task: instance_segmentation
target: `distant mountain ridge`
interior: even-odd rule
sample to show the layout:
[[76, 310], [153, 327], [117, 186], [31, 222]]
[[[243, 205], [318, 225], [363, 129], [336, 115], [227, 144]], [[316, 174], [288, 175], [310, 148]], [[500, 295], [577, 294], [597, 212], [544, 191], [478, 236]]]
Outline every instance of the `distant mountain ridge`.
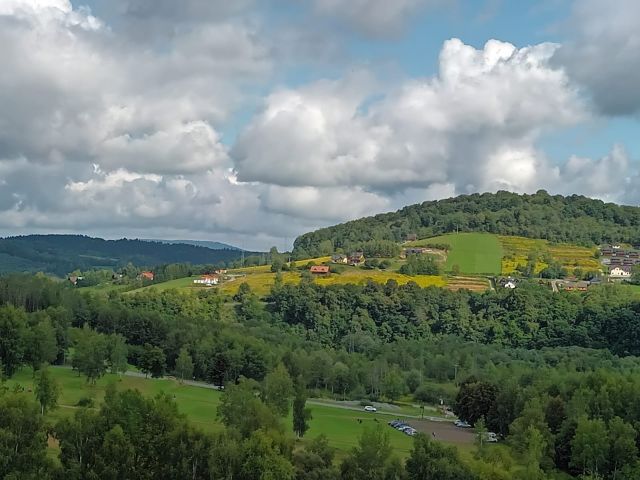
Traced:
[[543, 239], [553, 242], [590, 246], [607, 242], [623, 242], [636, 245], [640, 243], [640, 208], [609, 203], [577, 195], [565, 196], [548, 194], [544, 189], [532, 195], [503, 192], [465, 195], [408, 206], [394, 212], [380, 214], [321, 229], [301, 235], [294, 241], [294, 254], [299, 258], [326, 255], [338, 248], [348, 250], [361, 247], [363, 242], [384, 240], [400, 242], [410, 237], [426, 238], [452, 232], [483, 232]]
[[242, 249], [238, 247], [224, 243], [215, 241], [199, 240], [177, 240], [155, 239], [140, 239], [146, 241], [163, 243], [168, 244], [182, 244], [205, 247], [214, 250], [231, 250], [242, 251]]
[[172, 263], [183, 263], [221, 265], [242, 257], [243, 251], [235, 249], [213, 249], [201, 246], [178, 243], [166, 243], [133, 239], [108, 240], [81, 235], [29, 235], [0, 238], [0, 273], [15, 272], [43, 272], [63, 276], [76, 269], [85, 270], [93, 268], [118, 268], [130, 263], [140, 267], [152, 267], [156, 265]]

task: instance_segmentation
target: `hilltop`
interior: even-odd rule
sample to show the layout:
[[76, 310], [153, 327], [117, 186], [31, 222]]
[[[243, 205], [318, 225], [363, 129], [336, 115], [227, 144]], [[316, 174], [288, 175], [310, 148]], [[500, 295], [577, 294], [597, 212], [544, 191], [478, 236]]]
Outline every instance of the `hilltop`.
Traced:
[[542, 190], [532, 195], [523, 195], [502, 191], [496, 193], [472, 194], [407, 206], [397, 211], [364, 218], [307, 233], [297, 238], [294, 243], [294, 252], [297, 258], [303, 258], [325, 255], [336, 249], [351, 250], [360, 248], [363, 243], [373, 241], [382, 241], [402, 242], [408, 239], [423, 239], [453, 232], [481, 232], [545, 240], [556, 243], [567, 243], [588, 247], [609, 242], [623, 242], [631, 244], [640, 244], [640, 208], [613, 204], [577, 195], [567, 196], [551, 195]]
[[177, 240], [155, 239], [143, 239], [144, 241], [164, 243], [167, 244], [182, 244], [205, 247], [214, 250], [234, 250], [241, 251], [242, 249], [238, 247], [224, 243], [215, 241], [201, 240]]
[[136, 266], [150, 266], [171, 263], [218, 264], [240, 258], [242, 251], [227, 249], [215, 249], [181, 243], [173, 244], [132, 239], [107, 240], [80, 235], [27, 235], [0, 239], [0, 273], [13, 272], [42, 272], [63, 276], [76, 269], [83, 270], [94, 268], [115, 268], [131, 263]]

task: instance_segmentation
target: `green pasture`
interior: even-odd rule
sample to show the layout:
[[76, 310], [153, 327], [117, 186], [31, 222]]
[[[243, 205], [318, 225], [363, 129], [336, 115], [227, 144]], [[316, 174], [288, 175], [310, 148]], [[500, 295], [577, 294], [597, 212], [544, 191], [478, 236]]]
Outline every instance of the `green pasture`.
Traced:
[[503, 249], [497, 236], [492, 234], [478, 233], [461, 233], [457, 234], [451, 234], [425, 239], [410, 243], [410, 245], [417, 246], [429, 244], [447, 244], [451, 246], [451, 250], [448, 253], [445, 269], [450, 272], [454, 265], [458, 265], [461, 273], [468, 274], [488, 274], [499, 275], [501, 271], [501, 262], [503, 255]]
[[[214, 432], [223, 428], [216, 416], [221, 393], [215, 390], [195, 386], [183, 385], [173, 379], [157, 379], [107, 374], [94, 385], [88, 384], [85, 378], [69, 368], [54, 367], [49, 370], [59, 383], [61, 390], [57, 409], [47, 414], [52, 423], [73, 413], [78, 407], [78, 401], [83, 398], [92, 398], [96, 407], [103, 401], [107, 386], [114, 382], [118, 390], [135, 389], [147, 396], [154, 396], [162, 392], [169, 394], [174, 398], [180, 412], [186, 415], [191, 423], [208, 432]], [[375, 424], [375, 419], [384, 425], [394, 416], [346, 409], [328, 403], [324, 405], [309, 404], [313, 417], [310, 423], [310, 428], [305, 438], [314, 438], [322, 434], [326, 435], [331, 445], [343, 454], [358, 444], [359, 437], [365, 426]], [[33, 376], [30, 368], [23, 368], [5, 383], [11, 391], [17, 383], [24, 388], [26, 395], [33, 395], [28, 391], [33, 389]], [[395, 452], [404, 457], [408, 455], [412, 444], [410, 437], [389, 428], [389, 432]], [[291, 429], [292, 419], [284, 419], [287, 430]]]

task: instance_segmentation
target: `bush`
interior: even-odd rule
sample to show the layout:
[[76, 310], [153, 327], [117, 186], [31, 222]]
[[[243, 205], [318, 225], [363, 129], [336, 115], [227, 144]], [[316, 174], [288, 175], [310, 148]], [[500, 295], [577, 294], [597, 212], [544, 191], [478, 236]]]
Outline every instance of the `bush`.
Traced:
[[92, 398], [88, 397], [83, 397], [78, 400], [76, 406], [81, 407], [85, 407], [90, 408], [94, 407], [94, 401]]
[[400, 268], [399, 273], [407, 275], [440, 275], [440, 268], [433, 257], [429, 255], [409, 255], [405, 264]]

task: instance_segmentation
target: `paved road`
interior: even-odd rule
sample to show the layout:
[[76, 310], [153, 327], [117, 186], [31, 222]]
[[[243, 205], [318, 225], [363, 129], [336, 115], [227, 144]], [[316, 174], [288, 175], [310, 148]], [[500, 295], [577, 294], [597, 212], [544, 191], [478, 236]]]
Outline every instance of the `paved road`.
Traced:
[[309, 399], [306, 404], [323, 406], [361, 412], [373, 415], [377, 414], [380, 415], [386, 415], [394, 417], [421, 419], [438, 422], [449, 422], [453, 420], [440, 417], [413, 415], [390, 411], [385, 411], [379, 410], [375, 413], [364, 412], [363, 407], [352, 406], [330, 401]]

